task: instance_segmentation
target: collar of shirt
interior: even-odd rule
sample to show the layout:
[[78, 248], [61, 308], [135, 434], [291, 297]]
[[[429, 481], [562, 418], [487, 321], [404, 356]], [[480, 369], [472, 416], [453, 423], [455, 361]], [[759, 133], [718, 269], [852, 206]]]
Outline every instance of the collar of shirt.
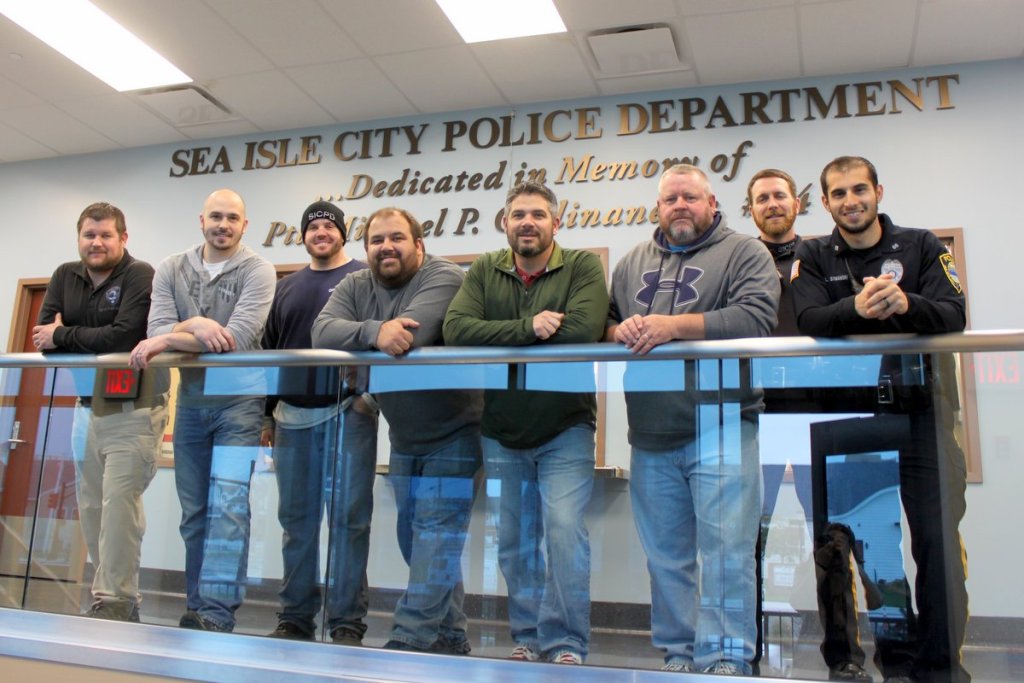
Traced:
[[535, 273], [528, 273], [517, 265], [515, 267], [516, 274], [520, 277], [525, 287], [528, 288], [543, 274], [547, 271], [547, 267], [543, 268]]

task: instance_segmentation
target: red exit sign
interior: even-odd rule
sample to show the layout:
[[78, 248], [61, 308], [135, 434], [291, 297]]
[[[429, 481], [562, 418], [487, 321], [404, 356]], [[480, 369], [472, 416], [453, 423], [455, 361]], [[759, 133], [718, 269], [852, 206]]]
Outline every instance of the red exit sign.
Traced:
[[138, 388], [139, 374], [131, 369], [109, 368], [104, 370], [105, 376], [103, 398], [136, 398], [138, 395]]

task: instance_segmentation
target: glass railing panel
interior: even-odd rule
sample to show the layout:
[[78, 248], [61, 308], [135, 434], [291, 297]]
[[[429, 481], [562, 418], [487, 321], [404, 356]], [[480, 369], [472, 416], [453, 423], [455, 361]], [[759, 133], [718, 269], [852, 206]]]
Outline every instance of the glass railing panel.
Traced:
[[[4, 367], [2, 371], [2, 403], [0, 409], [0, 426], [3, 442], [0, 446], [0, 570], [0, 604], [6, 607], [25, 607], [29, 576], [39, 577], [55, 585], [67, 579], [67, 555], [54, 557], [52, 552], [33, 554], [33, 532], [37, 525], [48, 534], [66, 538], [65, 529], [75, 527], [73, 512], [67, 509], [65, 496], [67, 479], [64, 463], [71, 463], [65, 453], [47, 460], [44, 456], [52, 446], [47, 443], [50, 404], [53, 387], [53, 373], [42, 368]], [[48, 494], [41, 496], [44, 479], [55, 489], [56, 499], [51, 501]], [[42, 520], [36, 520], [37, 507], [43, 509]]]
[[[715, 496], [725, 501], [719, 512], [735, 516], [727, 538], [705, 541], [694, 556], [701, 595], [693, 609], [725, 625], [717, 646], [725, 658], [756, 659], [761, 675], [820, 681], [830, 674], [819, 648], [825, 639], [818, 598], [825, 584], [814, 560], [852, 548], [845, 565], [852, 598], [843, 626], [858, 632], [866, 670], [879, 681], [911, 635], [922, 576], [911, 549], [916, 527], [946, 535], [958, 526], [971, 562], [966, 586], [972, 614], [964, 629], [963, 663], [976, 680], [1012, 680], [1013, 654], [1021, 648], [1024, 605], [1000, 586], [1012, 585], [1022, 551], [997, 530], [1019, 510], [1019, 372], [1020, 352], [960, 354], [902, 353], [897, 363], [880, 353], [740, 359], [610, 356], [602, 348], [593, 360], [508, 362], [376, 363], [365, 376], [296, 385], [290, 368], [206, 368], [199, 401], [243, 402], [252, 394], [300, 396], [336, 392], [324, 413], [342, 415], [309, 441], [265, 440], [250, 426], [245, 443], [223, 446], [212, 495], [224, 503], [215, 524], [249, 517], [247, 553], [236, 535], [203, 543], [212, 558], [201, 589], [222, 603], [241, 602], [233, 615], [235, 632], [266, 635], [287, 612], [288, 584], [322, 586], [311, 607], [316, 638], [328, 641], [341, 622], [323, 607], [365, 599], [363, 646], [380, 648], [397, 634], [395, 611], [415, 605], [461, 577], [467, 637], [474, 656], [505, 659], [515, 645], [500, 534], [509, 487], [486, 465], [472, 477], [476, 447], [456, 447], [452, 454], [470, 462], [464, 471], [417, 477], [425, 455], [390, 437], [391, 421], [372, 417], [373, 403], [384, 405], [407, 440], [435, 430], [442, 397], [454, 390], [518, 387], [564, 396], [594, 390], [598, 409], [588, 505], [590, 666], [661, 669], [666, 652], [652, 644], [648, 550], [638, 534], [633, 496], [643, 483], [631, 455], [626, 395], [645, 395], [652, 415], [670, 419], [669, 401], [682, 397], [693, 405], [692, 434], [686, 442], [694, 460], [714, 469], [716, 480], [694, 490], [696, 503], [710, 507]], [[66, 541], [79, 531], [74, 450], [75, 403], [91, 382], [66, 368], [41, 374], [57, 387], [53, 410], [44, 411], [34, 474], [52, 509], [37, 519], [32, 566], [66, 567], [77, 554], [80, 576], [34, 577], [26, 592], [27, 557], [4, 579], [6, 595], [28, 595], [27, 608], [78, 614], [89, 609], [93, 571], [84, 542], [77, 552]], [[144, 495], [148, 521], [141, 554], [141, 621], [177, 627], [188, 605], [185, 554], [175, 467], [159, 466]], [[961, 447], [962, 476], [944, 474], [935, 488], [947, 495], [968, 480], [962, 521], [948, 502], [921, 527], [907, 515], [899, 463], [906, 452], [939, 450], [950, 443]], [[285, 520], [299, 504], [319, 511], [293, 535], [315, 549], [315, 559], [300, 561], [302, 577], [287, 574]], [[0, 426], [11, 425], [26, 369], [8, 369], [3, 376], [7, 398]], [[159, 465], [182, 464], [172, 442], [181, 435], [181, 406], [174, 402]], [[453, 523], [446, 535], [406, 521], [420, 505]], [[743, 491], [730, 489], [729, 480], [756, 486], [760, 478], [764, 497], [753, 512], [742, 512]], [[322, 456], [312, 468], [281, 468], [289, 450]], [[958, 583], [945, 542], [941, 556], [947, 596], [956, 596]], [[658, 516], [669, 516], [672, 494], [644, 488]], [[548, 418], [525, 393], [520, 418], [527, 425]], [[837, 535], [826, 549], [829, 524], [848, 527], [853, 540]], [[409, 571], [415, 548], [427, 549], [428, 561]], [[332, 521], [331, 513], [354, 508], [364, 515]], [[537, 521], [520, 514], [521, 532], [536, 532]], [[359, 553], [366, 552], [367, 582], [362, 584]], [[750, 546], [749, 553], [728, 550], [727, 541]], [[744, 591], [749, 582], [758, 587], [753, 606]], [[752, 520], [755, 540], [746, 541], [745, 521]], [[749, 568], [761, 559], [760, 584]], [[880, 650], [889, 660], [881, 668], [873, 659]], [[955, 616], [945, 620], [947, 631], [961, 622]], [[750, 410], [762, 398], [765, 410]]]

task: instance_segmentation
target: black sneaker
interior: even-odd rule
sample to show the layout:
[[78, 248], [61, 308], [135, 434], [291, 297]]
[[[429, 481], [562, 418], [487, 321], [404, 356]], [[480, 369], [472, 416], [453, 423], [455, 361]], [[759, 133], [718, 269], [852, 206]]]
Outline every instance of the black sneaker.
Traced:
[[419, 648], [413, 645], [401, 641], [393, 640], [389, 640], [384, 644], [383, 649], [390, 650], [413, 652], [427, 652], [430, 650]]
[[362, 636], [359, 632], [349, 628], [343, 627], [338, 627], [331, 631], [331, 637], [332, 643], [342, 645], [358, 647], [362, 646]]
[[857, 683], [873, 683], [873, 677], [859, 664], [852, 662], [846, 662], [830, 668], [829, 677], [829, 681], [841, 681]]
[[429, 649], [430, 652], [453, 655], [469, 655], [472, 649], [468, 639], [463, 635], [453, 637], [443, 634], [439, 634], [437, 640], [433, 643]]
[[307, 632], [294, 623], [287, 621], [280, 621], [274, 631], [268, 634], [268, 637], [297, 640], [313, 640], [313, 634]]
[[233, 629], [233, 625], [226, 626], [222, 626], [204, 617], [194, 610], [188, 610], [179, 621], [179, 627], [188, 629], [221, 632], [231, 632]]

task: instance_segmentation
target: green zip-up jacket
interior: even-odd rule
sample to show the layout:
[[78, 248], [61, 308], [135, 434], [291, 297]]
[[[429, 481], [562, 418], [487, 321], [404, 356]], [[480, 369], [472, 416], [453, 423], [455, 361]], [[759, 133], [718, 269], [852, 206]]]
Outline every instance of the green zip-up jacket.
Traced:
[[[482, 255], [473, 263], [459, 291], [449, 306], [443, 328], [445, 343], [450, 346], [464, 345], [520, 346], [538, 343], [576, 343], [599, 342], [603, 337], [609, 302], [603, 267], [598, 257], [590, 251], [563, 249], [556, 243], [545, 272], [527, 289], [516, 273], [512, 250], [505, 249]], [[576, 424], [596, 424], [596, 402], [594, 393], [573, 393], [509, 390], [487, 390], [481, 432], [510, 448], [533, 448], [550, 440], [566, 429]], [[551, 338], [540, 342], [533, 332], [532, 317], [545, 310], [564, 313], [563, 323]]]

